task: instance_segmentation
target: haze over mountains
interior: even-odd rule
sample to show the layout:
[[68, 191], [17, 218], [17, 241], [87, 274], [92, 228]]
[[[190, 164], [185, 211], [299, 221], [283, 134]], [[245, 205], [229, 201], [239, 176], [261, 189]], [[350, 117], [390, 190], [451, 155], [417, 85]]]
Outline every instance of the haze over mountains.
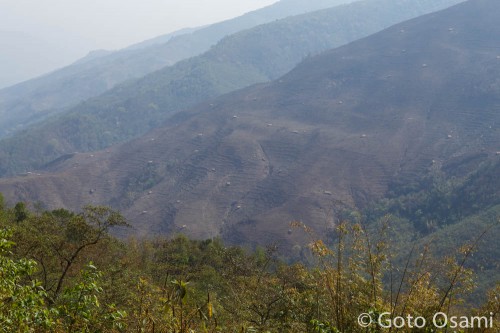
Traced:
[[[201, 29], [183, 30], [169, 34], [129, 47], [117, 52], [95, 52], [81, 61], [50, 74], [17, 85], [0, 91], [0, 137], [10, 134], [16, 130], [44, 118], [48, 115], [59, 112], [64, 108], [101, 93], [124, 81], [141, 77], [165, 66], [171, 65], [180, 60], [194, 56], [206, 51], [214, 44], [226, 35], [261, 24], [285, 17], [332, 6], [351, 0], [316, 0], [310, 1], [284, 0], [270, 6], [254, 11], [233, 19], [211, 25]], [[5, 68], [6, 72], [12, 68]], [[37, 54], [34, 49], [32, 54]]]
[[[0, 174], [5, 175], [39, 168], [64, 154], [99, 149], [135, 137], [160, 124], [172, 114], [205, 99], [259, 82], [264, 82], [284, 74], [305, 57], [368, 35], [400, 21], [442, 8], [460, 1], [454, 0], [424, 0], [414, 1], [370, 0], [328, 9], [281, 20], [235, 34], [224, 39], [206, 53], [153, 73], [139, 80], [121, 85], [97, 98], [85, 102], [71, 109], [59, 117], [32, 127], [0, 143]], [[85, 86], [80, 83], [72, 87], [77, 91], [85, 91]]]
[[[78, 209], [85, 203], [108, 204], [122, 211], [132, 223], [138, 234], [149, 234], [182, 232], [198, 238], [221, 236], [229, 242], [266, 244], [275, 241], [293, 245], [302, 237], [289, 229], [289, 221], [300, 220], [323, 234], [333, 226], [332, 209], [340, 207], [364, 207], [370, 202], [384, 197], [394, 182], [418, 182], [430, 173], [441, 172], [461, 178], [489, 164], [488, 176], [498, 183], [500, 128], [500, 53], [496, 46], [500, 32], [500, 2], [491, 0], [476, 0], [396, 25], [374, 35], [305, 60], [291, 72], [272, 82], [240, 90], [200, 104], [192, 109], [177, 114], [161, 127], [125, 144], [94, 153], [78, 153], [55, 162], [39, 175], [34, 174], [0, 181], [0, 189], [10, 201], [42, 202], [50, 208], [63, 207]], [[492, 186], [488, 208], [499, 204], [498, 187]]]
[[0, 31], [0, 43], [1, 47], [0, 58], [0, 89], [7, 87], [14, 84], [46, 73], [57, 68], [70, 63], [72, 57], [78, 56], [69, 50], [60, 45], [54, 45], [46, 41], [41, 38], [24, 33], [15, 31]]

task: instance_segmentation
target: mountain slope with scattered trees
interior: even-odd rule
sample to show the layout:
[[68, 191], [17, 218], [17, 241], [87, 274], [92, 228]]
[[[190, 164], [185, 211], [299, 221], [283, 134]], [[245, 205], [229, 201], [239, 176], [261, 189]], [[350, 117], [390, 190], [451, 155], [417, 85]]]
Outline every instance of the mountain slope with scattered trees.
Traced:
[[[51, 209], [61, 207], [77, 210], [86, 203], [105, 204], [120, 210], [135, 227], [134, 233], [149, 235], [182, 232], [196, 238], [220, 237], [234, 243], [260, 244], [275, 241], [292, 248], [303, 241], [301, 236], [289, 230], [288, 222], [299, 219], [324, 235], [335, 223], [335, 211], [341, 208], [364, 209], [375, 201], [387, 198], [386, 212], [413, 219], [415, 231], [423, 233], [456, 223], [499, 204], [498, 188], [492, 180], [498, 169], [499, 115], [496, 108], [498, 104], [498, 61], [496, 49], [487, 46], [494, 43], [497, 15], [496, 4], [482, 0], [467, 3], [397, 25], [364, 39], [307, 59], [292, 71], [276, 81], [240, 90], [200, 104], [191, 110], [178, 113], [163, 126], [125, 144], [114, 146], [99, 152], [69, 154], [40, 171], [0, 181], [0, 189], [10, 201], [41, 202]], [[472, 44], [470, 40], [480, 40], [481, 44]]]
[[227, 37], [206, 53], [151, 74], [139, 80], [120, 85], [99, 97], [84, 102], [66, 112], [62, 115], [33, 126], [0, 143], [0, 175], [7, 175], [39, 168], [61, 156], [70, 153], [96, 150], [136, 137], [161, 124], [172, 114], [207, 99], [259, 82], [264, 82], [282, 75], [307, 56], [344, 44], [373, 33], [400, 21], [442, 8], [460, 1], [454, 0], [397, 0], [369, 0], [333, 8], [278, 21]]

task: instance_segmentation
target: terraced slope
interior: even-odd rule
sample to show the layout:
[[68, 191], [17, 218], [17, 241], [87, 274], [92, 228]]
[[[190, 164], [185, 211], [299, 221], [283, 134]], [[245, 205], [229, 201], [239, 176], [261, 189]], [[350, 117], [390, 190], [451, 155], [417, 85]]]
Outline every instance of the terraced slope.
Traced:
[[0, 181], [0, 190], [10, 200], [41, 201], [49, 207], [65, 207], [76, 209], [86, 203], [109, 204], [123, 211], [140, 234], [149, 234], [182, 232], [201, 239], [220, 235], [230, 242], [295, 244], [303, 235], [289, 229], [289, 221], [301, 220], [321, 234], [328, 232], [336, 220], [332, 210], [341, 206], [361, 207], [371, 200], [385, 196], [389, 182], [418, 180], [420, 176], [435, 169], [459, 170], [464, 166], [474, 169], [485, 160], [498, 163], [500, 136], [500, 53], [496, 46], [500, 30], [500, 3], [495, 0], [475, 0], [458, 5], [447, 10], [402, 23], [364, 39], [306, 60], [288, 74], [273, 82], [241, 90], [201, 104], [189, 111], [179, 113], [166, 125], [128, 143], [95, 153], [80, 153], [54, 164], [39, 173]]
[[206, 53], [153, 73], [139, 80], [123, 84], [100, 96], [82, 103], [63, 114], [20, 132], [11, 138], [0, 142], [0, 177], [39, 168], [67, 153], [97, 150], [138, 136], [159, 125], [172, 114], [204, 100], [259, 82], [264, 82], [281, 76], [306, 57], [366, 36], [401, 21], [448, 6], [462, 0], [367, 0], [281, 20], [227, 37]]

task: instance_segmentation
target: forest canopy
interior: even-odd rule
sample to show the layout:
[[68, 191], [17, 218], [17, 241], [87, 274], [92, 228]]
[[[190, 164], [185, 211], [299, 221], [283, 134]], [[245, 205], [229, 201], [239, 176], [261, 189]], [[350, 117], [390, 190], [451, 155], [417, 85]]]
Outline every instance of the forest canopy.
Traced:
[[336, 225], [334, 241], [327, 244], [300, 222], [293, 222], [290, 228], [297, 228], [312, 238], [307, 247], [310, 254], [308, 263], [286, 261], [278, 255], [276, 247], [258, 248], [253, 251], [226, 245], [219, 239], [191, 240], [181, 235], [168, 238], [133, 239], [122, 240], [111, 236], [113, 228], [127, 228], [127, 223], [119, 213], [106, 207], [88, 206], [78, 213], [62, 209], [47, 211], [29, 211], [22, 202], [8, 208], [0, 199], [0, 331], [5, 332], [368, 332], [411, 331], [406, 328], [385, 328], [374, 321], [368, 328], [361, 326], [360, 315], [366, 314], [373, 318], [385, 313], [389, 320], [410, 315], [422, 317], [429, 324], [437, 312], [458, 316], [487, 316], [494, 327], [484, 326], [481, 332], [498, 332], [500, 285], [489, 291], [482, 304], [471, 304], [466, 297], [475, 289], [475, 273], [466, 264], [479, 242], [463, 244], [455, 253], [438, 258], [426, 247], [414, 246], [401, 265], [397, 264], [389, 235], [390, 216], [380, 219], [376, 234], [357, 219], [343, 220]]

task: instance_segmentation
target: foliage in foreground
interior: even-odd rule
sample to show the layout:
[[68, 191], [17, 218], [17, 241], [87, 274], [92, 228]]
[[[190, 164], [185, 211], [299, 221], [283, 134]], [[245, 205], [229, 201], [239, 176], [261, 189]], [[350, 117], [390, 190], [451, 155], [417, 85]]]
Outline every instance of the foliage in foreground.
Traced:
[[[474, 288], [474, 274], [465, 264], [475, 249], [477, 242], [464, 245], [456, 254], [437, 260], [424, 248], [413, 248], [403, 267], [394, 267], [391, 245], [386, 232], [390, 225], [389, 219], [384, 220], [377, 235], [369, 234], [361, 223], [341, 221], [336, 228], [335, 244], [328, 246], [313, 236], [309, 247], [317, 263], [310, 268], [298, 263], [286, 264], [277, 260], [274, 248], [260, 249], [251, 254], [237, 247], [226, 247], [219, 240], [193, 241], [181, 236], [169, 239], [119, 241], [108, 234], [110, 228], [126, 225], [119, 213], [103, 207], [87, 207], [79, 214], [61, 210], [31, 213], [22, 204], [12, 208], [0, 207], [0, 332], [299, 332], [432, 332], [431, 327], [420, 329], [387, 329], [372, 325], [363, 329], [358, 322], [358, 315], [368, 313], [373, 317], [388, 311], [390, 319], [410, 314], [431, 321], [434, 313], [441, 312], [458, 315], [500, 315], [500, 285], [491, 291], [481, 307], [472, 308], [464, 302], [464, 296]], [[303, 224], [296, 222], [293, 226], [312, 232]], [[476, 331], [497, 332], [497, 326]]]

